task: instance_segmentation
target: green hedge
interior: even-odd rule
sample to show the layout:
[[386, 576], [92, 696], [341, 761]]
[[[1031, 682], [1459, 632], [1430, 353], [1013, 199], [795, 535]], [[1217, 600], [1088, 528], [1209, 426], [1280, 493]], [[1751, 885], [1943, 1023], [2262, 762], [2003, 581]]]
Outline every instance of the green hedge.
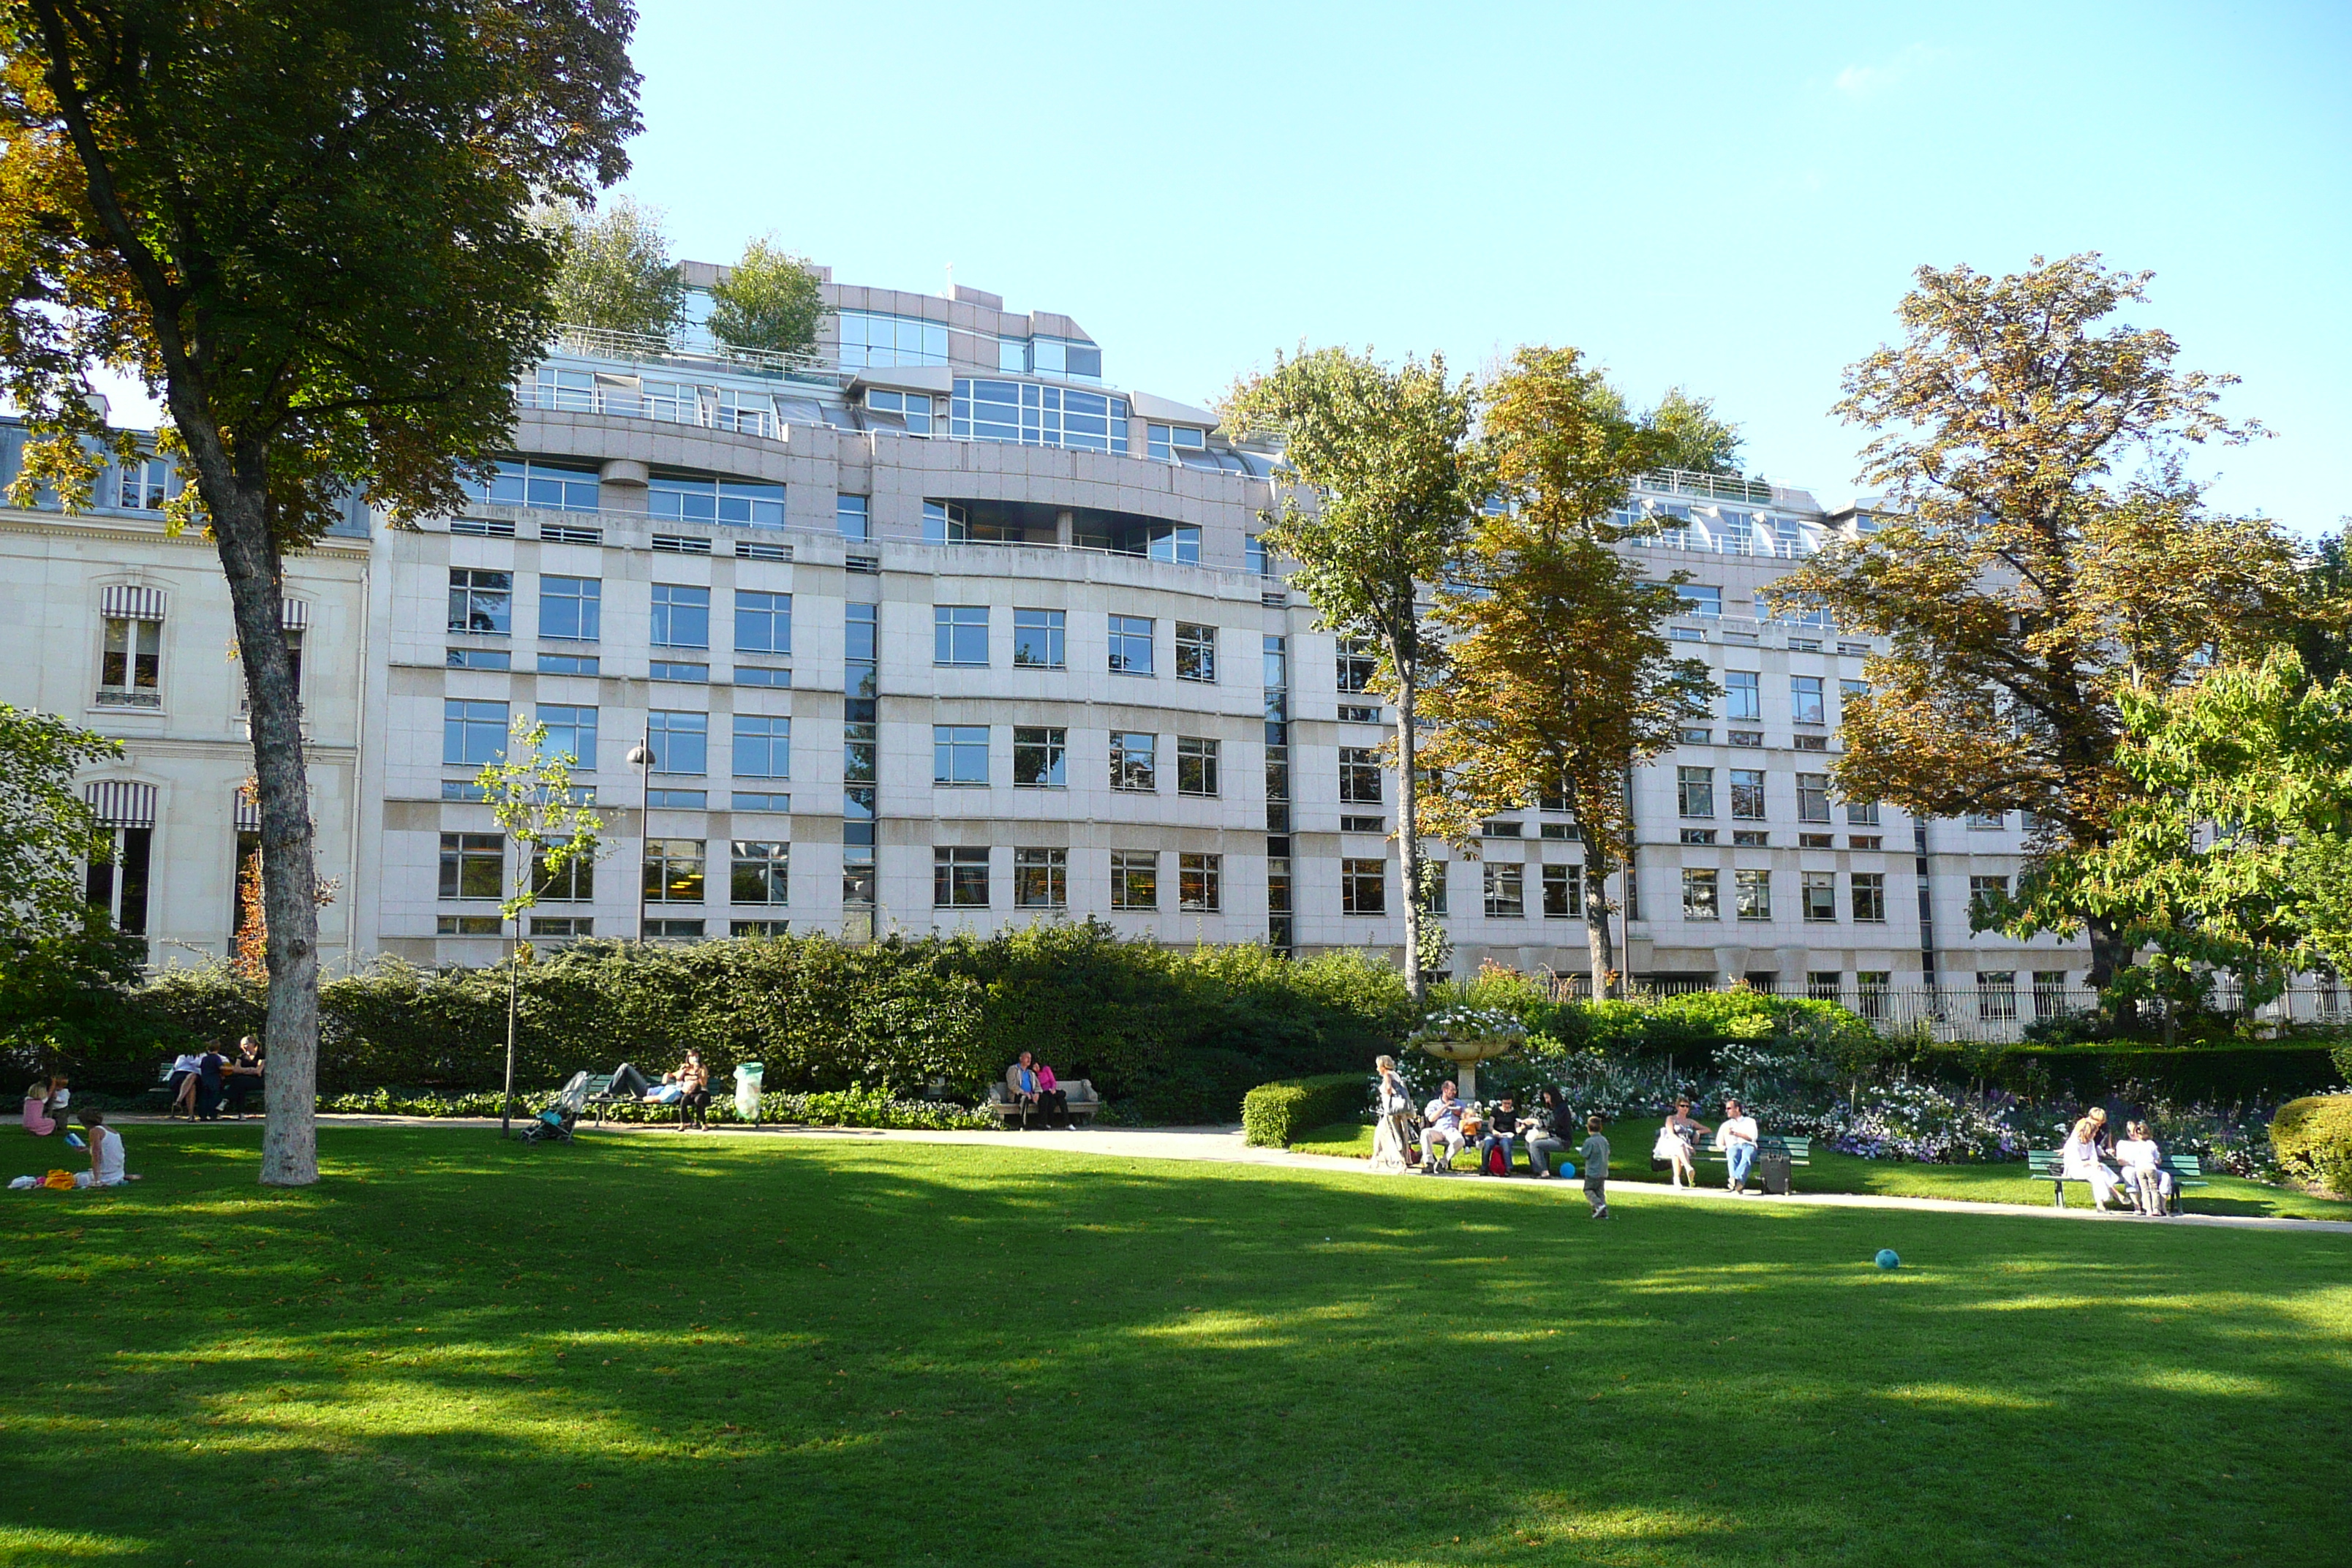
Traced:
[[2352, 1094], [2301, 1098], [2282, 1107], [2273, 1121], [2270, 1133], [2273, 1152], [2282, 1169], [2303, 1180], [2315, 1181], [2339, 1195], [2352, 1197]]
[[[761, 1097], [761, 1121], [765, 1123], [922, 1130], [993, 1130], [1000, 1124], [994, 1116], [950, 1102], [898, 1100], [882, 1092], [856, 1089], [804, 1094], [768, 1091]], [[447, 1095], [381, 1088], [369, 1092], [323, 1096], [319, 1109], [329, 1113], [390, 1115], [439, 1118], [495, 1118], [500, 1114], [501, 1095], [496, 1091]], [[604, 1120], [629, 1125], [675, 1121], [675, 1107], [635, 1103], [606, 1108]], [[715, 1095], [705, 1119], [713, 1124], [745, 1125], [731, 1094]], [[557, 1089], [517, 1095], [516, 1117], [527, 1120], [555, 1099]]]
[[1263, 1084], [1249, 1090], [1242, 1100], [1241, 1113], [1245, 1144], [1263, 1147], [1286, 1148], [1301, 1131], [1350, 1119], [1364, 1109], [1370, 1099], [1369, 1076], [1360, 1072], [1327, 1074]]
[[[1090, 923], [1036, 926], [992, 935], [845, 945], [823, 936], [715, 941], [677, 947], [581, 942], [520, 968], [518, 1081], [555, 1082], [582, 1068], [608, 1072], [624, 1058], [659, 1071], [697, 1047], [720, 1084], [735, 1061], [759, 1059], [774, 1091], [916, 1090], [938, 1079], [966, 1098], [977, 1095], [1024, 1048], [1156, 1123], [1231, 1121], [1252, 1084], [1360, 1065], [1402, 1038], [1412, 1018], [1401, 974], [1353, 951], [1292, 963], [1258, 945], [1164, 950]], [[508, 969], [429, 971], [390, 961], [321, 986], [320, 1084], [329, 1093], [401, 1084], [445, 1093], [491, 1089], [503, 1082]], [[259, 1030], [264, 999], [259, 989], [216, 969], [171, 972], [135, 995], [136, 1012], [159, 1027], [224, 1042]], [[118, 1068], [134, 1089], [154, 1071], [149, 1046], [139, 1040]]]
[[2225, 1104], [2283, 1100], [2331, 1088], [2344, 1080], [2325, 1046], [2284, 1042], [2276, 1046], [2141, 1047], [2124, 1045], [2060, 1047], [2017, 1045], [1994, 1053], [1986, 1047], [1939, 1047], [1933, 1053], [1936, 1064], [1952, 1076], [1983, 1077], [2011, 1089], [2057, 1090], [2086, 1102], [2103, 1100], [2132, 1082], [2182, 1100]]

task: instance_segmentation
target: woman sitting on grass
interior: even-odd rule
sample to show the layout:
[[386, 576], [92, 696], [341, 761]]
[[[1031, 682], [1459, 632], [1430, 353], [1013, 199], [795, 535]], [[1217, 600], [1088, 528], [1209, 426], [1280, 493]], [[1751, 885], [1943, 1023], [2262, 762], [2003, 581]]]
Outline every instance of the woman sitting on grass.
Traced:
[[2061, 1173], [2064, 1180], [2082, 1180], [2091, 1184], [2095, 1207], [2105, 1213], [2121, 1187], [2121, 1177], [2100, 1158], [2099, 1141], [2106, 1127], [2106, 1113], [2103, 1108], [2095, 1107], [2076, 1122], [2061, 1150]]

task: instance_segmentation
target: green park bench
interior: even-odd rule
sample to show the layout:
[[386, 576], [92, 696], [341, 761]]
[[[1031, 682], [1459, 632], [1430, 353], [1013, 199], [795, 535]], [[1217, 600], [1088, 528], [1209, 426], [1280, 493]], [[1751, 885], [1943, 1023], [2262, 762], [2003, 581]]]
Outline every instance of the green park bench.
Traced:
[[[1769, 1154], [1777, 1152], [1785, 1153], [1791, 1166], [1810, 1165], [1811, 1138], [1806, 1136], [1763, 1134], [1758, 1140], [1758, 1158], [1759, 1162]], [[1716, 1163], [1727, 1164], [1727, 1150], [1709, 1148], [1702, 1152], [1706, 1158]]]
[[[2063, 1176], [2063, 1152], [2053, 1149], [2036, 1149], [2026, 1152], [2030, 1180], [2051, 1182], [2055, 1207], [2065, 1207], [2064, 1186], [2069, 1180], [2088, 1183], [2080, 1177]], [[2166, 1156], [2159, 1166], [2175, 1177], [2175, 1189], [2171, 1200], [2171, 1212], [2179, 1213], [2180, 1195], [2187, 1188], [2210, 1185], [2203, 1174], [2200, 1156], [2177, 1154]]]

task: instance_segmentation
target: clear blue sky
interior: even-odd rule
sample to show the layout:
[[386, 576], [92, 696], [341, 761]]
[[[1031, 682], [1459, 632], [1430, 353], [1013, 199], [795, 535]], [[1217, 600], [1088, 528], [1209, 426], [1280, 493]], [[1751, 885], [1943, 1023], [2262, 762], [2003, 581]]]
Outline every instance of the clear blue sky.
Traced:
[[636, 49], [647, 122], [626, 189], [665, 208], [680, 255], [725, 262], [764, 230], [850, 280], [936, 292], [952, 261], [956, 280], [1076, 318], [1104, 346], [1109, 380], [1197, 402], [1300, 338], [1480, 362], [1523, 342], [1574, 344], [1603, 362], [1637, 399], [1681, 382], [1743, 425], [1748, 467], [1833, 500], [1851, 495], [1858, 436], [1829, 416], [1842, 367], [1892, 332], [1892, 308], [1918, 263], [2014, 269], [2033, 254], [2100, 249], [2112, 263], [2158, 273], [2143, 320], [2173, 331], [2189, 365], [2242, 375], [2230, 407], [2273, 426], [2275, 439], [2205, 458], [2220, 503], [2315, 531], [2347, 512], [2341, 435], [2352, 426], [2352, 8], [2326, 5], [809, 5], [645, 0]]

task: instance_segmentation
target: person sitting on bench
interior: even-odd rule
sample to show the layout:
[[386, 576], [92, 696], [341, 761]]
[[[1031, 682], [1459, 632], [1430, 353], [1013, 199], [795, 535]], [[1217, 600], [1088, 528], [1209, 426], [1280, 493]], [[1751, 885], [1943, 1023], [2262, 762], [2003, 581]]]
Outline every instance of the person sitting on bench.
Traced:
[[1514, 1144], [1521, 1125], [1514, 1095], [1499, 1094], [1486, 1119], [1486, 1130], [1478, 1142], [1481, 1173], [1493, 1174], [1488, 1166], [1490, 1151], [1499, 1147], [1502, 1154], [1502, 1174], [1508, 1175], [1512, 1169]]
[[1007, 1092], [1021, 1112], [1021, 1124], [1024, 1130], [1029, 1126], [1032, 1116], [1040, 1114], [1042, 1084], [1032, 1053], [1024, 1050], [1006, 1070], [1004, 1080]]
[[[1465, 1142], [1459, 1128], [1463, 1108], [1454, 1081], [1444, 1082], [1439, 1096], [1432, 1100], [1424, 1109], [1424, 1124], [1421, 1135], [1422, 1168], [1424, 1173], [1434, 1174], [1451, 1168], [1453, 1159], [1462, 1152]], [[1437, 1160], [1433, 1152], [1433, 1139], [1445, 1146], [1444, 1161]]]
[[677, 1084], [683, 1091], [677, 1102], [679, 1116], [675, 1130], [686, 1130], [690, 1111], [696, 1128], [707, 1130], [706, 1113], [712, 1100], [708, 1089], [709, 1074], [697, 1051], [688, 1050], [677, 1069], [666, 1076], [666, 1082]]
[[1038, 1081], [1037, 1102], [1044, 1126], [1058, 1126], [1066, 1130], [1072, 1126], [1066, 1092], [1061, 1089], [1053, 1068], [1039, 1058], [1034, 1064]]
[[1736, 1099], [1727, 1099], [1724, 1107], [1724, 1119], [1715, 1131], [1715, 1145], [1725, 1153], [1727, 1169], [1727, 1189], [1736, 1194], [1745, 1194], [1747, 1180], [1758, 1152], [1759, 1133], [1758, 1124]]
[[2084, 1181], [2091, 1186], [2095, 1207], [2105, 1213], [2121, 1187], [2121, 1177], [2100, 1159], [2099, 1141], [2107, 1125], [2105, 1109], [2094, 1106], [2074, 1127], [2061, 1152], [2062, 1179]]
[[1566, 1152], [1568, 1146], [1560, 1134], [1569, 1129], [1568, 1116], [1557, 1089], [1547, 1085], [1538, 1090], [1538, 1103], [1520, 1123], [1533, 1176], [1539, 1179], [1550, 1179], [1552, 1159]]
[[2116, 1144], [2115, 1153], [2136, 1205], [2142, 1214], [2159, 1216], [2167, 1214], [2176, 1188], [2175, 1175], [2162, 1168], [2163, 1152], [2151, 1137], [2146, 1121], [2133, 1121], [2126, 1123], [2126, 1137]]

